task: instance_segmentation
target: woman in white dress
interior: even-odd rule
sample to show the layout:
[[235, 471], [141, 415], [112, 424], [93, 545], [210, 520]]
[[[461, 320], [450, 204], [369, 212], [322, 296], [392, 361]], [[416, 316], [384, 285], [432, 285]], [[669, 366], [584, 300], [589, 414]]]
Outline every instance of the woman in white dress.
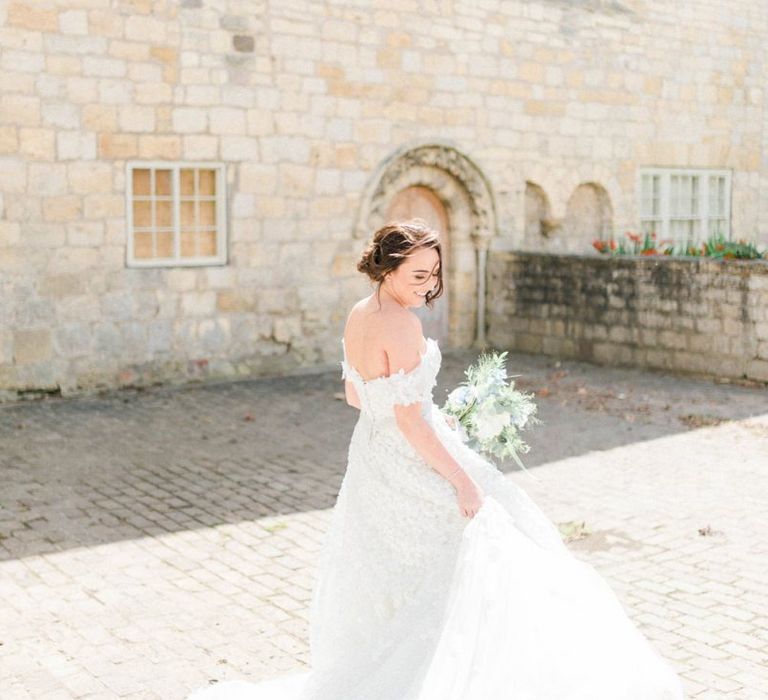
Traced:
[[432, 400], [442, 355], [435, 339], [423, 337], [420, 320], [410, 309], [432, 303], [443, 291], [439, 235], [420, 222], [393, 223], [378, 230], [356, 266], [378, 285], [375, 293], [355, 304], [344, 329], [342, 371], [348, 403], [361, 411], [349, 444], [347, 466], [321, 553], [310, 610], [310, 668], [266, 682], [227, 681], [193, 693], [188, 700], [679, 700], [684, 697], [680, 678], [630, 620], [611, 588], [592, 567], [576, 558], [564, 544], [556, 527], [519, 486], [504, 476], [497, 466], [468, 447]]

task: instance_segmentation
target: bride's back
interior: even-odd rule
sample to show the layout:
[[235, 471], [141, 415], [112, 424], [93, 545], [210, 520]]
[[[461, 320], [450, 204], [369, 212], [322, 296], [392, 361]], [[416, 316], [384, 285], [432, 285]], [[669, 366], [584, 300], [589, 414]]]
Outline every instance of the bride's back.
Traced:
[[422, 349], [418, 346], [422, 333], [421, 321], [414, 313], [396, 303], [381, 298], [381, 305], [374, 293], [354, 304], [348, 316], [344, 331], [344, 342], [347, 362], [367, 381], [384, 376], [388, 376], [391, 372], [390, 361], [391, 351], [396, 343], [415, 346], [401, 348], [408, 354], [422, 354]]

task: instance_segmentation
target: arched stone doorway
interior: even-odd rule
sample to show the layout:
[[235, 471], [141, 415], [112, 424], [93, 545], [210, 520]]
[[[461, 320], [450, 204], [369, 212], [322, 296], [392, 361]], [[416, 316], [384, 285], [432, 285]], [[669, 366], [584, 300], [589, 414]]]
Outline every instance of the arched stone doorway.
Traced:
[[[448, 230], [448, 215], [444, 205], [436, 194], [429, 188], [420, 185], [408, 186], [396, 194], [391, 200], [385, 214], [385, 219], [389, 221], [403, 221], [415, 218], [421, 218], [440, 234], [442, 259], [442, 264], [447, 271], [450, 266], [450, 236]], [[421, 318], [424, 336], [436, 338], [443, 347], [448, 341], [449, 297], [446, 278], [444, 278], [445, 288], [443, 294], [430, 309], [425, 306], [416, 310], [416, 314]]]
[[[425, 310], [426, 316], [421, 315], [426, 334], [444, 341], [441, 346], [485, 346], [485, 262], [490, 239], [497, 234], [496, 213], [490, 186], [479, 168], [465, 155], [449, 144], [433, 143], [402, 147], [379, 166], [365, 193], [355, 232], [357, 238], [367, 238], [392, 218], [420, 216], [430, 222], [436, 221], [441, 234], [445, 234], [443, 249], [445, 253], [443, 276], [445, 291], [432, 311]], [[443, 319], [437, 314], [439, 305], [445, 307]]]

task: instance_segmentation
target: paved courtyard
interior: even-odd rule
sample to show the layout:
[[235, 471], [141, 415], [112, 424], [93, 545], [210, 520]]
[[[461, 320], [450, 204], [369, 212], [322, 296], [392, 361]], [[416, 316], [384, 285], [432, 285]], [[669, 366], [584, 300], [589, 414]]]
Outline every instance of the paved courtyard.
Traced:
[[[263, 679], [307, 665], [307, 615], [315, 561], [345, 467], [346, 451], [357, 411], [342, 401], [340, 370], [281, 378], [110, 393], [98, 397], [0, 406], [0, 693], [2, 700], [180, 700], [190, 689], [228, 678]], [[530, 431], [529, 474], [501, 465], [563, 529], [584, 534], [568, 545], [605, 576], [636, 623], [683, 676], [688, 698], [749, 700], [768, 697], [768, 392], [764, 387], [739, 386], [632, 369], [605, 369], [582, 363], [510, 353], [507, 367], [522, 389], [536, 392], [542, 424]], [[434, 399], [440, 404], [477, 353], [446, 351]]]

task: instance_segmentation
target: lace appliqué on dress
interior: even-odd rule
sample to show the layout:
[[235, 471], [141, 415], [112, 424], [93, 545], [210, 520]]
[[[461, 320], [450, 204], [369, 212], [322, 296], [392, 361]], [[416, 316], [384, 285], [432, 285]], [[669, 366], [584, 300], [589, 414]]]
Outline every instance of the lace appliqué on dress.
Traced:
[[[367, 380], [363, 379], [356, 369], [346, 361], [346, 353], [344, 349], [345, 359], [340, 362], [342, 370], [342, 378], [353, 381], [361, 401], [361, 410], [371, 414], [374, 418], [392, 415], [394, 404], [407, 405], [431, 399], [431, 393], [436, 383], [436, 377], [441, 358], [440, 350], [436, 340], [428, 336], [426, 340], [426, 348], [419, 363], [409, 371], [402, 369], [389, 375]], [[344, 348], [344, 341], [342, 337], [341, 341]]]

